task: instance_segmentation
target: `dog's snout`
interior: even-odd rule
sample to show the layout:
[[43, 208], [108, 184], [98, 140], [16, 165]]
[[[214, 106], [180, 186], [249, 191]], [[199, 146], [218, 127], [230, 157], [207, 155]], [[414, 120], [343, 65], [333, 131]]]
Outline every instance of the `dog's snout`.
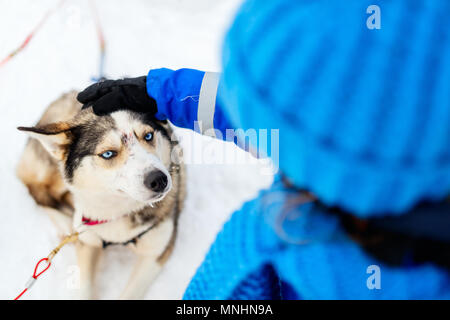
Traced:
[[166, 175], [162, 171], [158, 170], [155, 170], [146, 175], [146, 176], [144, 180], [144, 185], [149, 189], [155, 192], [163, 192], [166, 188], [168, 184], [168, 179]]

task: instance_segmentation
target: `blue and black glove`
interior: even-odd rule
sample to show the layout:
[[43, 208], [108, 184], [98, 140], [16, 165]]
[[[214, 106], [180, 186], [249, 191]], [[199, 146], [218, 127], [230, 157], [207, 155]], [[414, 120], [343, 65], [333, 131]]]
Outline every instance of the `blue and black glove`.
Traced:
[[117, 80], [107, 80], [101, 81], [90, 86], [78, 94], [77, 100], [83, 104], [82, 110], [92, 106], [95, 114], [101, 116], [120, 110], [130, 110], [143, 113], [149, 113], [153, 115], [157, 112], [157, 105], [155, 100], [148, 95], [146, 85], [146, 76], [134, 78], [128, 78]]

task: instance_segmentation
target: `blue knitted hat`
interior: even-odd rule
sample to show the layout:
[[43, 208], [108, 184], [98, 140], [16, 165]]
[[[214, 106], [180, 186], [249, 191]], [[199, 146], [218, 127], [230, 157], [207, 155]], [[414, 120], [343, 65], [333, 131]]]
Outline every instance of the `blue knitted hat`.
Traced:
[[277, 0], [252, 0], [245, 3], [238, 14], [225, 42], [224, 53], [224, 72], [219, 95], [228, 106], [229, 117], [241, 128], [279, 128], [279, 155], [280, 169], [298, 186], [310, 190], [328, 205], [336, 205], [363, 217], [385, 214], [401, 214], [422, 200], [438, 201], [450, 193], [450, 28], [448, 17], [450, 1], [377, 0], [381, 15], [381, 29], [369, 29], [365, 23], [370, 16], [365, 10], [375, 1], [354, 0], [340, 1]]

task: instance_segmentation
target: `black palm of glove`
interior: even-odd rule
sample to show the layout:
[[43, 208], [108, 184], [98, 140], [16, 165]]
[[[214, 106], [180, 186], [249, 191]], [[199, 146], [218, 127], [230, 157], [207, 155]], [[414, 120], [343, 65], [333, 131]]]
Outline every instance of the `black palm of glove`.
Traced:
[[96, 83], [88, 87], [77, 95], [77, 100], [83, 104], [82, 110], [92, 106], [95, 114], [101, 116], [120, 110], [130, 110], [138, 112], [155, 114], [157, 111], [156, 101], [147, 95], [146, 76], [141, 76], [143, 77], [120, 79], [122, 80], [107, 80]]

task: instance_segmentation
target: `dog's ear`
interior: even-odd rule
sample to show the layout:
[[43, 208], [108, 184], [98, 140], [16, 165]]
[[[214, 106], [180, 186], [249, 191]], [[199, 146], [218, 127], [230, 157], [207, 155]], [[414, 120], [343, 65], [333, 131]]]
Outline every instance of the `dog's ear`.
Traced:
[[58, 160], [63, 160], [66, 153], [67, 149], [70, 144], [72, 140], [72, 136], [71, 127], [69, 123], [63, 122], [59, 122], [42, 126], [30, 127], [18, 127], [18, 130], [26, 132], [29, 136], [38, 140], [43, 146], [52, 156]]
[[173, 126], [169, 121], [165, 120], [157, 120], [157, 123], [161, 125], [167, 132], [170, 137], [172, 135], [174, 131], [174, 127]]

